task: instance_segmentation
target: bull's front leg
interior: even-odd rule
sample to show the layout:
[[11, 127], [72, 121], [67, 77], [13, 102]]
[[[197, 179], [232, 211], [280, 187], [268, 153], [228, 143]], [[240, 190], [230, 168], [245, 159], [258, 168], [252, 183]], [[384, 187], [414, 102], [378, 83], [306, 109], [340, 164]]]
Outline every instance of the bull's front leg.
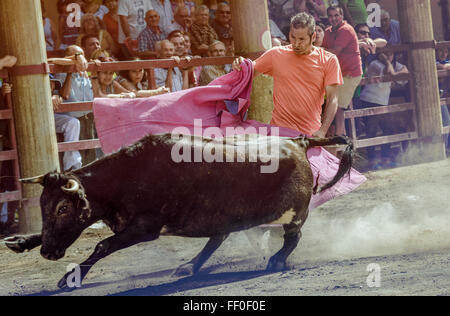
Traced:
[[10, 249], [17, 253], [21, 253], [25, 251], [26, 250], [31, 250], [41, 245], [42, 243], [42, 235], [40, 234], [34, 234], [36, 235], [22, 236], [15, 236], [4, 239], [5, 245]]
[[181, 266], [174, 272], [173, 276], [179, 277], [182, 276], [191, 276], [198, 272], [201, 267], [211, 256], [220, 246], [225, 240], [229, 236], [228, 235], [223, 235], [211, 237], [208, 242], [200, 253], [193, 259], [189, 262]]
[[[137, 227], [132, 227], [132, 224], [131, 227], [124, 231], [108, 238], [98, 243], [94, 251], [89, 258], [80, 264], [80, 284], [94, 264], [103, 258], [115, 252], [141, 242], [145, 242], [154, 240], [158, 238], [160, 229], [157, 230], [153, 233], [149, 233], [145, 230], [141, 230]], [[75, 289], [69, 286], [67, 281], [69, 277], [73, 276], [75, 269], [65, 274], [63, 278], [58, 283], [58, 287], [63, 290], [70, 291]]]

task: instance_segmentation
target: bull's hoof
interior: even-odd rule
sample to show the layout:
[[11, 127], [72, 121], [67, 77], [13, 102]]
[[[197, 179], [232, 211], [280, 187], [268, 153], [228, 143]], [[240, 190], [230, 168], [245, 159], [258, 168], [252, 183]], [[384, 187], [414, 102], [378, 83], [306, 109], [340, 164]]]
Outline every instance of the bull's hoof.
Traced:
[[192, 263], [186, 263], [177, 268], [176, 270], [172, 275], [172, 277], [186, 277], [193, 276], [196, 272], [194, 268], [194, 264]]
[[24, 237], [20, 236], [12, 236], [14, 237], [9, 237], [5, 239], [4, 240], [6, 246], [13, 251], [17, 253], [22, 253], [27, 249], [26, 246], [26, 240]]
[[285, 261], [280, 260], [275, 257], [272, 257], [269, 261], [268, 265], [267, 266], [266, 271], [273, 272], [279, 272], [284, 271], [289, 269], [288, 266]]

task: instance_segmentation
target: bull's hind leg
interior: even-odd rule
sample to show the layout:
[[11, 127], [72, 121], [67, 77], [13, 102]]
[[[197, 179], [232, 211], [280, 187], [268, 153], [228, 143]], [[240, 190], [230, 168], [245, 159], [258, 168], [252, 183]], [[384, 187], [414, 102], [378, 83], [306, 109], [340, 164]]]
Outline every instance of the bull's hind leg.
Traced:
[[201, 267], [211, 256], [220, 246], [226, 239], [230, 235], [226, 234], [226, 235], [215, 236], [210, 238], [208, 242], [200, 253], [193, 259], [189, 262], [181, 266], [174, 272], [173, 276], [179, 277], [184, 276], [191, 276], [197, 273]]
[[302, 235], [301, 233], [301, 229], [308, 215], [308, 210], [306, 210], [302, 215], [297, 217], [289, 224], [283, 225], [285, 231], [284, 238], [284, 243], [282, 249], [277, 252], [269, 261], [267, 268], [268, 271], [281, 271], [287, 269], [286, 261], [290, 254], [295, 250]]

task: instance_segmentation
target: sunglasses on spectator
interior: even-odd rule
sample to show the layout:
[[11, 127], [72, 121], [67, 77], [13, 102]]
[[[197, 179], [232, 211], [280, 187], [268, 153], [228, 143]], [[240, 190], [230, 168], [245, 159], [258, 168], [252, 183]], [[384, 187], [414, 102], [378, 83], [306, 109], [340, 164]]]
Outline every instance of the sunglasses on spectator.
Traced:
[[370, 32], [366, 31], [360, 31], [357, 33], [364, 35], [370, 35]]

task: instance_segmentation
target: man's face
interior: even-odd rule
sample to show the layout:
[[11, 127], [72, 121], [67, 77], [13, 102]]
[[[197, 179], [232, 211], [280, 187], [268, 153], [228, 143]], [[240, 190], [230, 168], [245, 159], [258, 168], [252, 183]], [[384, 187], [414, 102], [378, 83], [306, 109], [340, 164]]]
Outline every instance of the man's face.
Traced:
[[94, 37], [93, 37], [86, 40], [84, 49], [86, 53], [86, 57], [87, 55], [90, 60], [90, 58], [93, 52], [97, 49], [101, 48], [100, 43], [98, 39]]
[[204, 9], [200, 9], [196, 14], [196, 20], [197, 24], [202, 25], [208, 25], [209, 21], [209, 10]]
[[445, 61], [448, 57], [448, 48], [442, 48], [437, 50], [437, 57], [439, 61]]
[[158, 13], [154, 10], [149, 10], [146, 14], [146, 22], [149, 27], [156, 27], [158, 26], [160, 21], [160, 17]]
[[161, 47], [160, 58], [163, 59], [168, 59], [175, 55], [175, 49], [174, 45], [170, 42], [164, 42]]
[[184, 8], [179, 10], [178, 12], [174, 17], [175, 21], [180, 25], [184, 27], [185, 27], [190, 18], [189, 12], [187, 8], [185, 6]]
[[231, 22], [231, 10], [229, 6], [227, 5], [221, 5], [215, 13], [217, 22], [222, 25], [225, 25]]
[[343, 16], [340, 12], [339, 10], [335, 10], [331, 9], [333, 10], [329, 10], [328, 17], [329, 22], [332, 27], [335, 28], [339, 27], [343, 22]]
[[391, 20], [388, 14], [382, 14], [381, 17], [381, 29], [386, 32], [390, 27], [390, 22]]
[[311, 37], [308, 33], [308, 28], [301, 28], [301, 27], [297, 29], [291, 26], [291, 30], [289, 35], [290, 39], [290, 43], [292, 44], [295, 54], [299, 55], [303, 55], [308, 53], [310, 52], [312, 48], [312, 43], [316, 40], [316, 36], [315, 32]]
[[357, 33], [358, 39], [360, 40], [370, 38], [370, 31], [368, 26], [362, 26], [364, 27], [360, 27]]
[[182, 36], [178, 36], [173, 38], [172, 37], [171, 41], [174, 46], [175, 51], [175, 55], [182, 57], [185, 53], [186, 49], [184, 37]]
[[209, 56], [212, 57], [222, 57], [226, 55], [226, 49], [224, 44], [220, 43], [219, 43], [215, 45], [209, 50]]
[[114, 11], [118, 6], [118, 1], [116, 0], [110, 0], [105, 2], [105, 6], [107, 7], [109, 11]]

